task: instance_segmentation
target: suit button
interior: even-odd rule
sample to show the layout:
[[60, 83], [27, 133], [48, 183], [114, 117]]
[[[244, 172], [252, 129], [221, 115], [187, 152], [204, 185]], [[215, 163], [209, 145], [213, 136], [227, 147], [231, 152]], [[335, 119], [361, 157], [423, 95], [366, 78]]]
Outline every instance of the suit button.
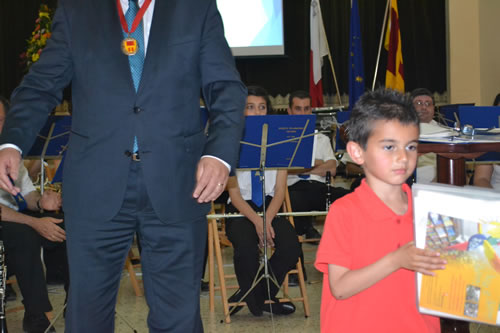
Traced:
[[138, 107], [134, 107], [133, 111], [135, 111], [133, 112], [137, 114], [145, 110], [141, 109], [143, 108]]

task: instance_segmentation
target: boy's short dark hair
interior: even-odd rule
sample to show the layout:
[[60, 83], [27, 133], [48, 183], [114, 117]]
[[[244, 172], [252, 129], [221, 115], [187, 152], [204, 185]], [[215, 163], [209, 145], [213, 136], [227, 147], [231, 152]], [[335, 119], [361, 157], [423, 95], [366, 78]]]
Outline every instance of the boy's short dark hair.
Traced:
[[291, 109], [293, 102], [293, 98], [306, 99], [310, 99], [311, 101], [311, 97], [309, 93], [305, 91], [301, 90], [299, 90], [291, 93], [289, 97], [289, 106]]
[[364, 93], [355, 105], [347, 125], [349, 141], [357, 142], [365, 150], [367, 142], [372, 132], [374, 123], [380, 120], [389, 121], [396, 120], [405, 125], [412, 125], [419, 126], [419, 117], [413, 105], [412, 100], [408, 95], [404, 95], [394, 90], [388, 89], [379, 89]]
[[9, 102], [4, 96], [0, 95], [0, 102], [3, 106], [5, 114], [7, 114], [9, 110], [10, 106], [10, 103]]
[[267, 110], [267, 114], [272, 114], [273, 112], [272, 104], [269, 97], [268, 93], [266, 89], [260, 86], [248, 86], [247, 88], [248, 92], [248, 96], [255, 96], [264, 98], [266, 102]]
[[418, 96], [427, 96], [431, 97], [433, 104], [435, 104], [434, 96], [433, 95], [430, 90], [429, 90], [425, 88], [416, 88], [411, 92], [411, 96], [412, 102], [414, 98]]

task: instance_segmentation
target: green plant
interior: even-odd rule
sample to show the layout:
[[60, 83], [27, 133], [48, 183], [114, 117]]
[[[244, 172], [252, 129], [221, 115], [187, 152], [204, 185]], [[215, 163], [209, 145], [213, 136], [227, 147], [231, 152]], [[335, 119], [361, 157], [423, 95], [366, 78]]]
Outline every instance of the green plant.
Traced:
[[27, 40], [27, 47], [25, 52], [20, 55], [21, 61], [27, 72], [29, 70], [30, 66], [38, 60], [42, 51], [51, 35], [52, 11], [46, 4], [41, 4], [39, 12], [38, 17], [35, 22], [36, 24], [34, 31], [32, 33], [31, 38]]

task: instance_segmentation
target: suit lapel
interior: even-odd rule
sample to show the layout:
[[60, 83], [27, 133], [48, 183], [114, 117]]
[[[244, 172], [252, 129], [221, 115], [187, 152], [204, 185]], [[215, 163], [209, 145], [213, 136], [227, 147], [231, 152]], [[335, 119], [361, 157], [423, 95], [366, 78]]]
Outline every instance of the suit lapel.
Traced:
[[162, 60], [160, 54], [162, 54], [161, 49], [167, 41], [164, 40], [165, 36], [164, 31], [171, 22], [170, 15], [175, 12], [172, 8], [176, 6], [176, 1], [170, 0], [169, 1], [163, 0], [155, 0], [155, 5], [153, 15], [152, 23], [149, 36], [148, 45], [145, 61], [142, 74], [141, 81], [139, 86], [138, 93], [141, 93], [143, 87], [151, 75], [155, 75], [155, 68], [158, 68], [158, 63]]

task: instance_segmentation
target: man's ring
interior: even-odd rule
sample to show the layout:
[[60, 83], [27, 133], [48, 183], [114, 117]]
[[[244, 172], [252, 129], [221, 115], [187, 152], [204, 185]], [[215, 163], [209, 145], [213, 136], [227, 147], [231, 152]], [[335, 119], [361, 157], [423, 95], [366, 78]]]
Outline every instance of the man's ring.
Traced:
[[223, 183], [219, 183], [216, 185], [220, 186], [223, 186]]

